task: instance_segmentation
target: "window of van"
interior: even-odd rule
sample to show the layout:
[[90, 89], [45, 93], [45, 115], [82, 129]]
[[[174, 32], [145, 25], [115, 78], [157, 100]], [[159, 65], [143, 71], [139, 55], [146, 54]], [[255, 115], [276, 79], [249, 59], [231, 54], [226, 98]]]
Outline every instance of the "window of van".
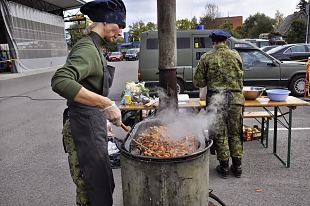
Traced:
[[212, 42], [210, 38], [206, 37], [195, 37], [194, 40], [194, 48], [212, 48]]
[[190, 48], [190, 38], [177, 38], [177, 49], [186, 49]]
[[158, 49], [158, 39], [156, 38], [149, 38], [151, 39], [147, 39], [147, 41], [146, 48], [151, 50], [152, 49]]
[[[184, 37], [182, 38], [177, 38], [177, 49], [186, 49], [190, 48], [190, 38], [186, 38]], [[158, 39], [156, 38], [149, 38], [151, 39], [147, 39], [147, 43], [146, 48], [150, 50], [153, 49], [158, 49]]]

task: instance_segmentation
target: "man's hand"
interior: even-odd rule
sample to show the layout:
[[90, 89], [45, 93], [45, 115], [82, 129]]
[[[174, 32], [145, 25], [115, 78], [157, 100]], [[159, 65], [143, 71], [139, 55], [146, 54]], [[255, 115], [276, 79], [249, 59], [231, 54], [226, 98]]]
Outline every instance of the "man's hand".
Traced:
[[117, 106], [116, 105], [114, 101], [112, 105], [107, 107], [103, 109], [103, 111], [107, 119], [113, 124], [117, 126], [121, 126], [122, 121], [121, 120], [121, 112]]

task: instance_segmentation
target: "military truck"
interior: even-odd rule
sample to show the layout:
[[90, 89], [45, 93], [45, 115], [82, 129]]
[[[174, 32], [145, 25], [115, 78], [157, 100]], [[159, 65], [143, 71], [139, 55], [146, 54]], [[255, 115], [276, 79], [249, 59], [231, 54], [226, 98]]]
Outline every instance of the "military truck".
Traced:
[[[253, 86], [261, 86], [269, 88], [274, 87], [278, 88], [283, 87], [289, 88], [294, 96], [302, 96], [304, 93], [306, 67], [305, 63], [293, 62], [283, 62], [279, 61], [262, 51], [256, 46], [254, 44], [231, 37], [226, 41], [229, 47], [238, 51], [242, 58], [244, 71], [244, 85]], [[202, 54], [212, 49], [212, 42], [209, 36], [212, 30], [177, 30], [177, 64], [176, 68], [177, 74], [177, 87], [178, 93], [184, 93], [184, 91], [192, 91], [197, 90], [193, 84], [193, 77], [198, 62]], [[148, 87], [159, 86], [158, 55], [158, 31], [148, 31], [141, 34], [140, 56], [138, 77], [139, 81], [145, 82]]]

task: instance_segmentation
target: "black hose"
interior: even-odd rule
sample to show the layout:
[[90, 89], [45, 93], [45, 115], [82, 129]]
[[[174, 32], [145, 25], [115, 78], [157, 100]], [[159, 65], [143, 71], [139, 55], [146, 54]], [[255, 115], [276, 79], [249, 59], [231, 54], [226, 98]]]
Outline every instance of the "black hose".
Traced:
[[212, 193], [213, 191], [214, 190], [210, 190], [209, 193], [209, 197], [214, 200], [217, 201], [220, 205], [225, 206], [227, 205], [218, 197]]

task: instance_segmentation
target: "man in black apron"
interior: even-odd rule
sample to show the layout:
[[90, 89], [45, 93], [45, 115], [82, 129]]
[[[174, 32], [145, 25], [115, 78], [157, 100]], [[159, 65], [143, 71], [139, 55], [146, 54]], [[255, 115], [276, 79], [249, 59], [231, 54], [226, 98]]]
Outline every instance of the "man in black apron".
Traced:
[[120, 34], [125, 27], [126, 9], [122, 0], [98, 0], [87, 3], [81, 7], [81, 12], [87, 15], [94, 23], [90, 27], [89, 34], [74, 45], [68, 57], [65, 65], [61, 68], [57, 70], [52, 79], [52, 90], [68, 100], [68, 107], [64, 113], [63, 141], [65, 150], [68, 154], [69, 165], [72, 178], [77, 187], [76, 205], [109, 206], [113, 204], [112, 196], [114, 188], [114, 182], [107, 149], [107, 119], [117, 126], [121, 126], [121, 113], [117, 106], [107, 97], [114, 77], [114, 67], [108, 66], [101, 52], [103, 46], [108, 42], [113, 42]]

